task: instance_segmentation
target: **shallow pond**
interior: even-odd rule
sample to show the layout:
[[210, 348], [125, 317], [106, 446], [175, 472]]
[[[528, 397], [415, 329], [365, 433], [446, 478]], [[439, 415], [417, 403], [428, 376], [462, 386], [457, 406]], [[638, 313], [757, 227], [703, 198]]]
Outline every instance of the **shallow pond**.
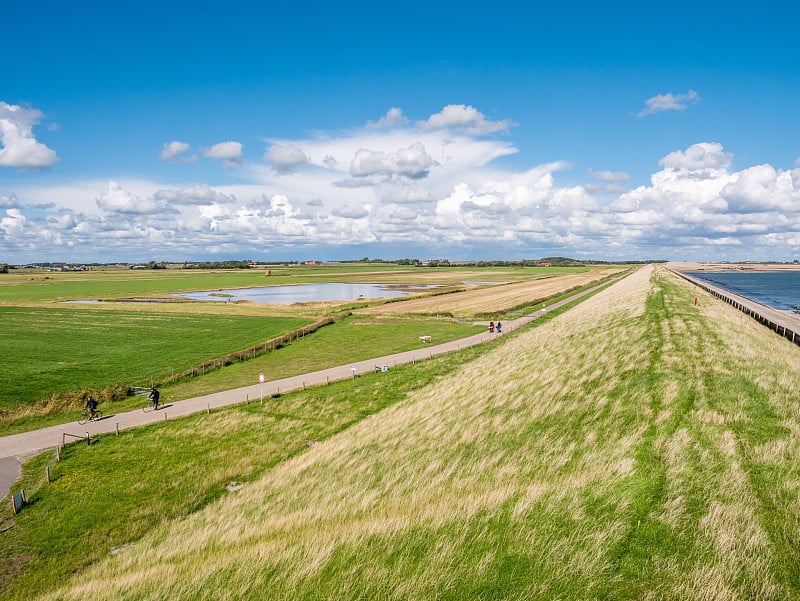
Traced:
[[291, 304], [305, 302], [350, 301], [407, 296], [410, 290], [423, 290], [436, 288], [436, 285], [417, 285], [345, 283], [322, 283], [318, 284], [303, 284], [283, 286], [270, 286], [236, 289], [223, 289], [177, 294], [173, 296], [195, 300], [228, 302], [245, 301], [273, 304]]

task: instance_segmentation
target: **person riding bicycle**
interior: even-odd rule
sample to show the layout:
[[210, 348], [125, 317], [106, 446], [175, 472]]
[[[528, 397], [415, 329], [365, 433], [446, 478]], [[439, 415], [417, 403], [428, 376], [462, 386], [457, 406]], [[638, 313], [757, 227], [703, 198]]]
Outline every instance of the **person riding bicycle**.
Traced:
[[160, 395], [159, 391], [154, 387], [152, 387], [149, 394], [147, 398], [152, 402], [155, 410], [158, 410], [159, 401]]
[[92, 396], [88, 396], [87, 399], [85, 409], [89, 414], [90, 419], [93, 419], [96, 415], [98, 403]]

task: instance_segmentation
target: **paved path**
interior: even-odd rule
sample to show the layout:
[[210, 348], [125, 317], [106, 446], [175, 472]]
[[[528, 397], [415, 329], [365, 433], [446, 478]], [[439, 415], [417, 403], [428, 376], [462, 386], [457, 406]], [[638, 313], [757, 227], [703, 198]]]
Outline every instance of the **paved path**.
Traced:
[[[380, 370], [384, 365], [389, 368], [476, 345], [497, 338], [498, 334], [486, 331], [469, 337], [440, 344], [428, 344], [414, 350], [352, 363], [304, 374], [165, 404], [160, 410], [146, 412], [137, 410], [103, 416], [100, 420], [84, 424], [72, 422], [0, 438], [0, 498], [4, 497], [19, 476], [21, 460], [45, 450], [96, 435], [172, 419], [229, 405], [269, 398], [274, 395], [351, 378], [357, 375]], [[507, 332], [525, 325], [546, 313], [544, 309], [504, 324], [502, 332]], [[553, 304], [548, 309], [557, 309], [623, 277], [617, 276], [609, 282], [602, 284]]]

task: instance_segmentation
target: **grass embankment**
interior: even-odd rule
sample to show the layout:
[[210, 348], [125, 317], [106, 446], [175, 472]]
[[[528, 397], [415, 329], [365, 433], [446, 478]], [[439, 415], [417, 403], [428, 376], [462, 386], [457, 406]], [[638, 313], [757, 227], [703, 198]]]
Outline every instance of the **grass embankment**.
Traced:
[[694, 307], [695, 288], [659, 270], [650, 282], [644, 269], [540, 328], [523, 332], [430, 385], [288, 461], [186, 519], [166, 524], [135, 546], [92, 567], [44, 599], [556, 599], [793, 599], [800, 595], [798, 473], [800, 462], [800, 414], [795, 392], [800, 384], [800, 353], [796, 347], [705, 294]]

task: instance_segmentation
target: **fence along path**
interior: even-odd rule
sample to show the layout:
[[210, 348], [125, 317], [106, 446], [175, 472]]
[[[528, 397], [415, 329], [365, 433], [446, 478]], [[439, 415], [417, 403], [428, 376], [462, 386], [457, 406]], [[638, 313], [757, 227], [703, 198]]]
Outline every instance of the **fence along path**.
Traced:
[[[144, 412], [140, 409], [121, 413], [105, 415], [101, 420], [81, 424], [74, 422], [52, 426], [38, 430], [8, 436], [0, 437], [0, 499], [6, 494], [19, 475], [17, 467], [20, 460], [45, 450], [60, 447], [65, 440], [86, 439], [98, 435], [181, 417], [230, 405], [254, 401], [280, 394], [351, 378], [358, 375], [380, 370], [385, 366], [389, 368], [483, 343], [497, 338], [498, 334], [485, 331], [468, 337], [440, 344], [427, 344], [415, 350], [379, 357], [299, 375], [265, 382], [174, 402], [165, 401], [158, 411]], [[502, 331], [508, 332], [525, 325], [545, 314], [547, 310], [555, 310], [614, 283], [629, 273], [624, 273], [584, 291], [575, 294], [544, 309], [505, 323]]]

